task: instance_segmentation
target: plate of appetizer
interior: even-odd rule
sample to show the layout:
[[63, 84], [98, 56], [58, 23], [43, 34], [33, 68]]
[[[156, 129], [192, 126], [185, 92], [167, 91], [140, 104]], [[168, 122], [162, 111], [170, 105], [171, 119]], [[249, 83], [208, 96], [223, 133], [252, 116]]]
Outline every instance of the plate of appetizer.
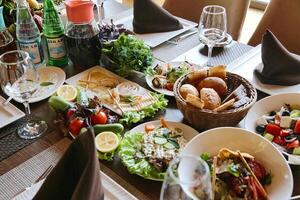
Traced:
[[55, 95], [51, 96], [48, 101], [49, 105], [57, 114], [56, 121], [61, 130], [66, 134], [68, 134], [74, 139], [80, 134], [84, 134], [87, 130], [89, 124], [93, 129], [96, 137], [95, 142], [99, 159], [104, 160], [112, 160], [121, 140], [121, 133], [123, 132], [124, 128], [122, 124], [118, 123], [120, 116], [109, 109], [103, 106], [101, 102], [97, 97], [91, 98], [87, 96], [85, 91], [70, 85], [63, 85], [57, 90]]
[[274, 144], [284, 155], [288, 156], [288, 160], [290, 164], [300, 165], [300, 147], [299, 143], [300, 139], [300, 101], [299, 103], [300, 93], [286, 93], [267, 97], [257, 102], [249, 112], [246, 117], [245, 124], [245, 128], [249, 130], [257, 133], [261, 135]]
[[155, 91], [162, 94], [169, 96], [174, 96], [173, 92], [173, 88], [175, 83], [178, 78], [196, 69], [200, 69], [200, 66], [184, 61], [185, 62], [178, 62], [162, 63], [158, 64], [154, 67], [149, 67], [146, 71], [146, 81], [149, 87]]
[[[291, 197], [293, 189], [293, 177], [289, 166], [280, 152], [268, 140], [261, 136], [252, 132], [238, 128], [223, 127], [209, 130], [202, 133], [193, 138], [186, 146], [181, 153], [199, 156], [209, 164], [211, 171], [213, 194], [216, 200], [221, 199], [270, 199], [275, 200], [288, 199]], [[183, 188], [186, 190], [189, 188]]]
[[127, 168], [130, 173], [135, 174], [147, 179], [158, 181], [163, 181], [169, 162], [176, 156], [179, 154], [184, 147], [186, 143], [199, 133], [192, 128], [184, 124], [177, 122], [165, 121], [163, 118], [160, 120], [144, 123], [134, 128], [125, 134], [121, 142], [118, 155], [122, 162]]

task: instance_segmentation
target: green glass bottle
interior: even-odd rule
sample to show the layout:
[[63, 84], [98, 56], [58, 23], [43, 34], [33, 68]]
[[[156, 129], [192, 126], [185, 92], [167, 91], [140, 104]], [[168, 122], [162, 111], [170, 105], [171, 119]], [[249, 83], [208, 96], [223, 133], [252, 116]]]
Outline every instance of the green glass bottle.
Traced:
[[43, 25], [43, 32], [46, 39], [48, 58], [48, 65], [62, 67], [67, 65], [68, 63], [68, 58], [65, 47], [64, 38], [65, 40], [64, 27], [52, 0], [44, 0]]

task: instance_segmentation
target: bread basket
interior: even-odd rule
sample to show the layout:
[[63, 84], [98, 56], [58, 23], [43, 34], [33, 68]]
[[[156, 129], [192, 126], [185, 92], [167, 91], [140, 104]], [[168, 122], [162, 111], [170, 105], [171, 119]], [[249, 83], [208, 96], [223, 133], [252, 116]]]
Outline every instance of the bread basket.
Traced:
[[211, 110], [205, 109], [200, 109], [186, 103], [185, 99], [180, 94], [179, 90], [182, 84], [184, 84], [188, 74], [181, 77], [177, 80], [174, 86], [174, 93], [178, 109], [180, 110], [189, 124], [196, 129], [201, 130], [205, 130], [217, 127], [228, 126], [236, 126], [246, 115], [248, 111], [253, 105], [256, 101], [257, 97], [257, 93], [256, 90], [250, 82], [244, 78], [238, 75], [233, 73], [227, 72], [225, 81], [227, 84], [228, 90], [226, 96], [233, 92], [241, 83], [246, 88], [247, 94], [250, 100], [245, 104], [238, 108], [234, 109], [227, 110], [220, 112], [215, 112]]

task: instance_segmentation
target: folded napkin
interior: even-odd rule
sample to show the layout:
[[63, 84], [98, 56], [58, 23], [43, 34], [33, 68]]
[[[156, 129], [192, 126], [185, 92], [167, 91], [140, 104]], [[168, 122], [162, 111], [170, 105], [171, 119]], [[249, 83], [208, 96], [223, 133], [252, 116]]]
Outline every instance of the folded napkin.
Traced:
[[267, 30], [263, 37], [262, 44], [262, 55], [263, 69], [261, 70], [256, 69], [254, 73], [261, 82], [267, 84], [279, 85], [288, 86], [295, 85], [300, 83], [300, 57], [294, 54], [289, 52], [280, 42], [274, 35], [271, 31]]
[[139, 34], [148, 33], [162, 32], [173, 31], [183, 28], [182, 24], [175, 17], [165, 10], [150, 0], [134, 0], [134, 15], [133, 24], [134, 32]]
[[83, 200], [100, 200], [104, 199], [104, 194], [102, 188], [100, 176], [100, 171], [99, 162], [96, 156], [96, 152], [94, 140], [94, 133], [92, 129], [90, 129], [85, 133], [78, 136], [72, 143], [66, 151], [58, 163], [49, 175], [34, 198], [34, 200]]

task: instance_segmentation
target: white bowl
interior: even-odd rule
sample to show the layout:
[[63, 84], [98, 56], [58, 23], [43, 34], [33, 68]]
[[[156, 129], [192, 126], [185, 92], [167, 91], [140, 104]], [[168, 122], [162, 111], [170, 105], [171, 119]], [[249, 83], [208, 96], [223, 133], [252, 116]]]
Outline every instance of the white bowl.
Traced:
[[[245, 119], [245, 128], [250, 131], [255, 132], [256, 124], [256, 120], [262, 116], [263, 115], [275, 110], [280, 110], [281, 107], [285, 104], [296, 104], [300, 105], [300, 93], [287, 93], [283, 94], [280, 94], [267, 97], [255, 103], [248, 113]], [[292, 155], [290, 153], [290, 155], [288, 159], [290, 164], [300, 165], [300, 156]]]
[[266, 190], [271, 200], [279, 200], [288, 199], [292, 195], [293, 187], [293, 178], [291, 170], [287, 162], [278, 149], [277, 149], [266, 139], [259, 135], [249, 131], [239, 128], [223, 127], [221, 128], [217, 128], [206, 131], [200, 134], [195, 137], [190, 141], [188, 143], [182, 152], [182, 154], [190, 154], [199, 156], [203, 153], [208, 153], [211, 155], [216, 155], [221, 148], [228, 148], [235, 151], [239, 150], [242, 152], [246, 152], [252, 155], [265, 167], [267, 171], [270, 171], [273, 176], [271, 185], [267, 186]]

